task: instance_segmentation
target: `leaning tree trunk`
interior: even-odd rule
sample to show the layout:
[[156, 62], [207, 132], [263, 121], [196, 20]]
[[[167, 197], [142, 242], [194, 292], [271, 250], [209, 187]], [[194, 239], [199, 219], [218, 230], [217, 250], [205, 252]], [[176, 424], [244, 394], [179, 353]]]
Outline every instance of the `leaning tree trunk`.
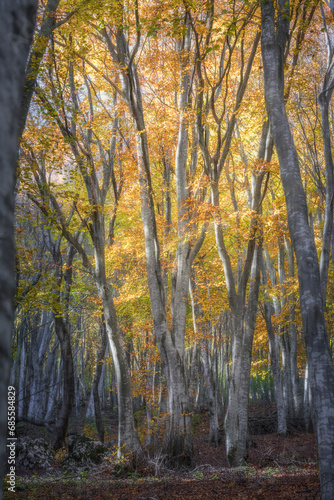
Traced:
[[37, 4], [37, 0], [13, 0], [1, 2], [0, 7], [0, 30], [1, 34], [0, 47], [0, 107], [1, 111], [0, 134], [0, 172], [1, 176], [0, 189], [0, 436], [0, 498], [2, 498], [2, 486], [6, 456], [8, 379], [10, 375], [11, 333], [13, 326], [13, 299], [15, 284], [14, 257], [14, 200], [15, 178], [17, 159], [17, 144], [19, 108], [23, 93], [25, 67], [32, 38]]
[[[106, 237], [104, 208], [107, 195], [112, 184], [114, 193], [114, 209], [109, 221], [109, 235], [110, 245], [113, 241], [113, 235], [118, 203], [122, 188], [122, 181], [117, 183], [114, 170], [114, 162], [116, 151], [117, 120], [116, 109], [113, 124], [113, 132], [108, 153], [108, 162], [105, 158], [101, 141], [98, 136], [94, 137], [100, 147], [100, 160], [103, 165], [103, 178], [101, 188], [96, 171], [92, 152], [88, 156], [88, 160], [82, 153], [83, 149], [91, 151], [92, 137], [91, 129], [86, 131], [81, 130], [81, 143], [77, 133], [76, 123], [69, 117], [65, 117], [71, 124], [71, 133], [62, 122], [62, 118], [49, 102], [49, 109], [56, 115], [59, 128], [64, 138], [70, 142], [72, 153], [85, 185], [87, 195], [90, 205], [90, 231], [94, 252], [94, 264], [92, 264], [79, 236], [70, 232], [60, 205], [52, 191], [48, 192], [48, 196], [57, 215], [57, 220], [62, 230], [62, 234], [81, 257], [83, 265], [93, 278], [101, 299], [107, 334], [114, 365], [117, 387], [119, 425], [118, 456], [125, 452], [137, 454], [142, 450], [135, 428], [134, 421], [130, 371], [128, 365], [118, 324], [111, 288], [107, 278], [105, 256]], [[81, 114], [75, 85], [73, 65], [69, 65], [69, 72], [72, 103], [75, 110]], [[85, 79], [86, 89], [90, 104], [91, 120], [94, 113], [91, 89], [88, 80]], [[36, 165], [39, 189], [43, 197], [43, 173], [37, 164]], [[54, 86], [52, 91], [56, 94], [57, 90]], [[41, 94], [41, 99], [46, 98]]]
[[48, 0], [47, 4], [46, 4], [42, 21], [38, 34], [35, 38], [26, 69], [24, 91], [21, 106], [19, 121], [19, 136], [21, 139], [25, 127], [30, 105], [34, 92], [40, 65], [41, 64], [47, 48], [51, 34], [57, 26], [56, 17], [56, 11], [61, 0]]
[[334, 372], [324, 316], [322, 292], [317, 251], [308, 220], [308, 213], [305, 193], [300, 172], [298, 157], [285, 109], [284, 96], [284, 71], [283, 56], [289, 31], [290, 5], [286, 0], [279, 0], [277, 18], [275, 14], [275, 8], [272, 0], [261, 1], [262, 25], [262, 53], [264, 73], [266, 107], [279, 160], [281, 175], [286, 202], [289, 230], [297, 261], [301, 309], [312, 395], [312, 402], [315, 412], [315, 424], [318, 448], [321, 487], [323, 500], [334, 499]]

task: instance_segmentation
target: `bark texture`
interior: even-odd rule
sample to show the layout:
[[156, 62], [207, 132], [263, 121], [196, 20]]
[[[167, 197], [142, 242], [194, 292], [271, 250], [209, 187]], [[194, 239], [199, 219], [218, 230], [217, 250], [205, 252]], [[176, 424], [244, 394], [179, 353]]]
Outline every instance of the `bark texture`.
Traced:
[[308, 221], [308, 210], [299, 167], [298, 156], [287, 118], [284, 100], [284, 52], [289, 31], [289, 3], [282, 0], [278, 1], [278, 12], [276, 17], [273, 1], [261, 1], [262, 25], [262, 53], [265, 83], [265, 100], [273, 137], [279, 160], [282, 181], [286, 200], [289, 231], [297, 262], [302, 319], [307, 352], [307, 357], [313, 404], [315, 413], [315, 424], [319, 454], [322, 498], [328, 500], [334, 498], [334, 373], [324, 316], [319, 266], [316, 247]]
[[[15, 0], [1, 2], [0, 7], [0, 108], [1, 112], [0, 129], [0, 174], [1, 178], [0, 187], [0, 403], [0, 431], [1, 435], [0, 448], [0, 479], [2, 483], [4, 471], [3, 467], [6, 457], [7, 401], [7, 388], [10, 372], [10, 352], [11, 332], [13, 325], [13, 297], [15, 285], [14, 260], [14, 197], [18, 128], [19, 109], [23, 92], [25, 67], [33, 34], [37, 4], [36, 0]], [[2, 484], [0, 488], [0, 497], [2, 497]]]

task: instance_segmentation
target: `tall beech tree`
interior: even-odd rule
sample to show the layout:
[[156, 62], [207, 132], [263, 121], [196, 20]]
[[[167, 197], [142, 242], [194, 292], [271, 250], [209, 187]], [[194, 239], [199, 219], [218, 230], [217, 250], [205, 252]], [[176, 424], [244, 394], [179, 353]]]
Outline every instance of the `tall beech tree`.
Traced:
[[[251, 186], [249, 190], [250, 209], [253, 214], [250, 219], [248, 245], [238, 253], [237, 274], [233, 270], [232, 259], [225, 242], [226, 237], [219, 211], [220, 203], [219, 182], [223, 172], [230, 185], [231, 201], [237, 217], [236, 225], [238, 229], [239, 206], [227, 165], [227, 162], [236, 128], [238, 112], [247, 88], [261, 33], [255, 32], [249, 44], [250, 49], [247, 55], [244, 44], [245, 28], [253, 14], [253, 7], [245, 12], [240, 24], [232, 22], [233, 29], [227, 30], [222, 48], [219, 72], [215, 80], [209, 82], [206, 57], [212, 32], [208, 30], [205, 43], [193, 24], [196, 46], [196, 69], [199, 85], [196, 102], [197, 106], [196, 129], [206, 175], [211, 179], [211, 203], [216, 208], [214, 222], [217, 250], [223, 265], [230, 309], [232, 316], [234, 332], [231, 380], [225, 424], [227, 454], [230, 465], [235, 466], [243, 465], [245, 461], [248, 432], [248, 399], [252, 346], [257, 309], [260, 273], [259, 261], [261, 250], [257, 246], [256, 234], [263, 195], [261, 187], [266, 173], [264, 163], [270, 161], [272, 149], [269, 138], [268, 123], [263, 124], [258, 157], [257, 168], [253, 168]], [[237, 42], [240, 43], [241, 72], [238, 80], [235, 101], [229, 118], [225, 103], [231, 79], [230, 73], [234, 55], [237, 51]], [[214, 5], [212, 1], [208, 15], [207, 25], [212, 27], [214, 12]], [[208, 129], [210, 117], [214, 124], [216, 134], [210, 133]], [[247, 299], [247, 286], [252, 278]], [[205, 100], [206, 80], [209, 84]]]
[[290, 14], [290, 4], [284, 0], [279, 0], [276, 11], [272, 0], [261, 1], [261, 14], [262, 36], [261, 40], [264, 76], [265, 100], [275, 146], [279, 160], [281, 176], [286, 201], [289, 230], [297, 262], [301, 310], [311, 384], [312, 398], [315, 414], [315, 425], [319, 455], [322, 498], [328, 500], [334, 497], [334, 371], [325, 323], [323, 296], [321, 285], [318, 257], [313, 235], [309, 226], [307, 204], [300, 171], [298, 157], [285, 108], [284, 95], [284, 53], [289, 32]]

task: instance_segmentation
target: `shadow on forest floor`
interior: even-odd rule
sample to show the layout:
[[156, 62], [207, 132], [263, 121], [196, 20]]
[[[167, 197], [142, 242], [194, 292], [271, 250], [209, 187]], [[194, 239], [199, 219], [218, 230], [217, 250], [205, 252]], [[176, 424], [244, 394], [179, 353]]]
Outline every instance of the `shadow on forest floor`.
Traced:
[[208, 431], [208, 417], [202, 413], [196, 420], [194, 446], [194, 466], [187, 470], [172, 471], [150, 460], [144, 459], [135, 470], [115, 474], [109, 460], [77, 474], [64, 474], [58, 464], [50, 471], [17, 472], [15, 493], [6, 492], [4, 498], [31, 500], [38, 499], [73, 499], [77, 500], [90, 499], [132, 500], [221, 499], [308, 499], [313, 500], [320, 499], [320, 492], [317, 457], [314, 435], [294, 432], [285, 438], [277, 437], [274, 433], [253, 435], [254, 447], [248, 450], [247, 467], [232, 469], [227, 468], [224, 439], [218, 447], [210, 446], [207, 441]]

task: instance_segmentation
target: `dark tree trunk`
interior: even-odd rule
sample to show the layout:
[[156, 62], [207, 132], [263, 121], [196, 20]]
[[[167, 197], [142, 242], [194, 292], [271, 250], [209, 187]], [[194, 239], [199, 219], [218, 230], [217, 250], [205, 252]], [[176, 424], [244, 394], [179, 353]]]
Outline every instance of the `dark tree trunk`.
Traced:
[[2, 495], [2, 484], [6, 457], [7, 417], [7, 400], [8, 382], [10, 374], [11, 336], [13, 325], [13, 299], [15, 284], [14, 259], [14, 195], [17, 155], [17, 147], [19, 108], [23, 93], [25, 67], [33, 34], [37, 4], [37, 0], [14, 0], [0, 2], [0, 107], [1, 112], [0, 129], [0, 437], [0, 499]]
[[63, 365], [63, 379], [62, 398], [61, 409], [57, 419], [56, 425], [51, 439], [53, 448], [58, 449], [62, 447], [64, 443], [66, 434], [68, 428], [68, 424], [74, 400], [74, 379], [73, 358], [71, 344], [71, 339], [69, 327], [64, 318], [55, 316], [55, 328], [56, 334], [60, 342], [61, 354]]
[[262, 53], [265, 83], [265, 99], [273, 137], [278, 155], [282, 180], [286, 201], [289, 231], [297, 262], [300, 296], [300, 303], [307, 354], [313, 405], [315, 413], [315, 424], [320, 465], [320, 475], [322, 495], [323, 500], [334, 499], [334, 372], [325, 323], [318, 257], [314, 239], [308, 221], [308, 213], [305, 193], [300, 172], [298, 156], [287, 118], [284, 100], [284, 70], [283, 57], [289, 31], [290, 5], [284, 0], [278, 0], [278, 13], [276, 18], [274, 5], [271, 0], [261, 1], [262, 25]]

